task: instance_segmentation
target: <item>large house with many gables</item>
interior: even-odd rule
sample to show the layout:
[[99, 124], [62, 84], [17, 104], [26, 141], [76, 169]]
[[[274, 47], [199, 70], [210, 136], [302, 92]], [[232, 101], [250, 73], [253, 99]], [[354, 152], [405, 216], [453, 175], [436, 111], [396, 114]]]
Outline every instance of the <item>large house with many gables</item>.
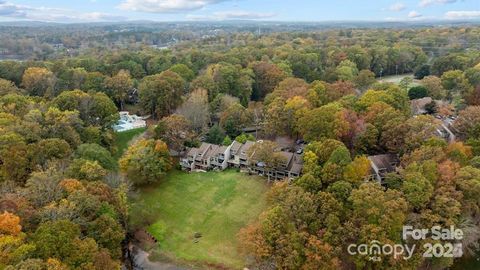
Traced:
[[262, 161], [253, 161], [249, 155], [249, 149], [256, 143], [249, 141], [243, 144], [235, 141], [230, 146], [223, 146], [206, 143], [202, 143], [200, 147], [189, 149], [185, 157], [181, 159], [180, 164], [183, 170], [187, 171], [204, 170], [202, 171], [215, 170], [224, 170], [228, 168], [239, 168], [241, 170], [279, 180], [286, 179], [293, 179], [300, 176], [303, 168], [303, 161], [302, 156], [291, 152], [278, 151], [284, 158], [282, 162], [274, 169], [267, 169]]

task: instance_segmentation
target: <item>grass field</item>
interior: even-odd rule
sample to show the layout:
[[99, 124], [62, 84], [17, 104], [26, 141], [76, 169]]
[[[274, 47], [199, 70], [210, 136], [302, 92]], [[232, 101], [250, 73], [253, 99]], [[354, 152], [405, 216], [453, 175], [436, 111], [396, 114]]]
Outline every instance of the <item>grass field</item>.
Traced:
[[129, 146], [129, 142], [136, 136], [141, 134], [145, 132], [146, 128], [138, 128], [140, 129], [135, 129], [123, 132], [117, 133], [116, 134], [116, 138], [115, 143], [117, 148], [117, 152], [112, 156], [117, 160], [121, 157], [124, 152], [128, 147]]
[[[247, 175], [231, 170], [222, 172], [194, 173], [190, 174], [178, 171], [170, 172], [163, 182], [155, 186], [142, 190], [138, 200], [131, 212], [135, 216], [135, 207], [141, 207], [154, 212], [157, 218], [155, 223], [146, 229], [159, 240], [156, 248], [161, 254], [173, 260], [194, 265], [215, 265], [225, 267], [229, 269], [242, 269], [244, 260], [238, 253], [238, 245], [237, 234], [241, 228], [257, 218], [266, 206], [265, 192], [269, 189], [263, 178]], [[195, 233], [199, 233], [203, 236], [195, 243]]]

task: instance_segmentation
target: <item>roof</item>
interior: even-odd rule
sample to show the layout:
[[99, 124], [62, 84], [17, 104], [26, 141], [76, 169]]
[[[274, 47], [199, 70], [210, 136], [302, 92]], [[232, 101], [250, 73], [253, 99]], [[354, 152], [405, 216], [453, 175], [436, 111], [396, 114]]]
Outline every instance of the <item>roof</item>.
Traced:
[[411, 107], [414, 114], [424, 114], [426, 113], [425, 106], [433, 101], [434, 100], [430, 97], [425, 97], [423, 98], [411, 100]]
[[303, 168], [303, 164], [297, 163], [293, 163], [289, 171], [292, 173], [299, 174], [300, 174]]
[[240, 150], [241, 151], [240, 156], [244, 158], [248, 157], [247, 156], [248, 150], [256, 143], [249, 141], [248, 141], [244, 144], [243, 144]]
[[227, 148], [226, 146], [218, 146], [212, 154], [214, 155], [218, 155], [223, 154], [226, 152]]
[[213, 145], [208, 143], [202, 143], [199, 149], [198, 148], [196, 160], [199, 160], [204, 159], [208, 157], [208, 153], [210, 149], [211, 149]]
[[189, 149], [189, 150], [187, 154], [187, 156], [195, 157], [199, 149], [197, 148], [193, 148]]
[[369, 156], [368, 158], [373, 165], [379, 170], [385, 170], [388, 172], [394, 172], [396, 168], [396, 166], [400, 163], [399, 159], [396, 155], [390, 154], [385, 154], [381, 155]]
[[242, 144], [236, 141], [235, 140], [232, 144], [231, 151], [236, 152], [242, 147]]
[[286, 162], [284, 162], [288, 165], [292, 159], [294, 155], [293, 153], [289, 152], [288, 152], [283, 151], [279, 152], [285, 159]]

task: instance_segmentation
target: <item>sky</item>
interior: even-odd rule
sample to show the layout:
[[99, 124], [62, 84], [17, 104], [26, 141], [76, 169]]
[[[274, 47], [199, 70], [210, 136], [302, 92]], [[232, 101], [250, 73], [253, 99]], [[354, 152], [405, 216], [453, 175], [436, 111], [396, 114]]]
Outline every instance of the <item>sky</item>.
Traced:
[[0, 21], [39, 21], [68, 23], [79, 22], [127, 21], [132, 20], [171, 21], [192, 21], [251, 20], [274, 21], [403, 21], [450, 20], [480, 20], [480, 0], [352, 0], [68, 0], [0, 0]]

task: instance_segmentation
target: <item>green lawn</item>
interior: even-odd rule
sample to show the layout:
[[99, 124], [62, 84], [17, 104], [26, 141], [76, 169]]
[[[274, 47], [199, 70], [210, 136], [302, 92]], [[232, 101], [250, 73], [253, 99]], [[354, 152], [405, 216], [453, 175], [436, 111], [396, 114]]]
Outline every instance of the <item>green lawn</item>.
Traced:
[[[136, 206], [154, 212], [157, 217], [155, 222], [146, 229], [159, 240], [157, 249], [165, 256], [176, 261], [186, 262], [195, 265], [214, 265], [221, 266], [231, 269], [242, 269], [244, 265], [244, 260], [238, 253], [238, 245], [237, 234], [242, 227], [255, 220], [266, 207], [266, 192], [268, 188], [264, 179], [257, 176], [251, 176], [231, 170], [221, 172], [195, 173], [190, 174], [177, 171], [170, 172], [163, 182], [155, 186], [144, 189], [134, 205], [131, 210], [131, 214], [135, 215]], [[194, 242], [196, 232], [203, 234], [198, 243]]]
[[146, 128], [138, 128], [140, 129], [135, 129], [123, 132], [116, 133], [116, 138], [115, 143], [117, 148], [117, 152], [112, 156], [117, 160], [121, 157], [124, 152], [128, 147], [129, 146], [129, 142], [136, 136], [141, 134], [146, 131]]

